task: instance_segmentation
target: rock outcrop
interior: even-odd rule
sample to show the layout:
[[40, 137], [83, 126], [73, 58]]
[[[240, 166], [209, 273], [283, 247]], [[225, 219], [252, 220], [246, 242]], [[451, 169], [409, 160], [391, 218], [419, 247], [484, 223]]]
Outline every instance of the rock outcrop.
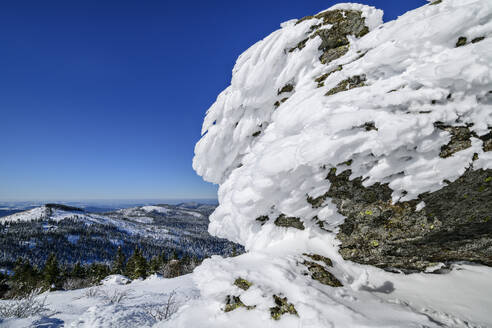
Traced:
[[[458, 179], [437, 191], [423, 194], [416, 200], [392, 203], [391, 198], [391, 189], [385, 184], [375, 184], [369, 187], [364, 187], [360, 178], [349, 180], [350, 171], [345, 171], [337, 175], [333, 172], [327, 176], [331, 183], [330, 190], [325, 194], [337, 205], [338, 211], [346, 217], [337, 238], [341, 241], [340, 252], [345, 259], [360, 263], [373, 265], [387, 269], [399, 269], [405, 272], [423, 271], [440, 263], [447, 263], [455, 261], [469, 261], [492, 266], [492, 170], [475, 170], [469, 169]], [[424, 208], [418, 208], [420, 203]]]
[[[175, 327], [186, 326], [193, 311], [203, 311], [203, 317], [215, 317], [219, 323], [233, 321], [236, 326], [272, 326], [279, 319], [282, 327], [390, 327], [491, 326], [492, 322], [484, 304], [492, 305], [475, 287], [470, 281], [492, 281], [492, 163], [492, 3], [480, 0], [439, 0], [401, 16], [395, 21], [382, 24], [382, 11], [362, 5], [341, 4], [315, 15], [283, 23], [280, 29], [253, 46], [238, 58], [229, 87], [221, 93], [207, 113], [202, 130], [203, 137], [196, 145], [193, 167], [205, 180], [219, 184], [219, 206], [210, 218], [209, 232], [244, 245], [248, 253], [229, 259], [213, 258], [204, 262], [193, 274], [203, 297], [174, 321]], [[461, 269], [459, 274], [439, 275], [439, 288], [428, 288], [437, 277], [423, 272], [448, 272], [444, 267]], [[445, 298], [452, 298], [461, 305], [451, 308]], [[452, 294], [458, 290], [471, 297], [463, 299]], [[438, 300], [431, 306], [422, 299]]]

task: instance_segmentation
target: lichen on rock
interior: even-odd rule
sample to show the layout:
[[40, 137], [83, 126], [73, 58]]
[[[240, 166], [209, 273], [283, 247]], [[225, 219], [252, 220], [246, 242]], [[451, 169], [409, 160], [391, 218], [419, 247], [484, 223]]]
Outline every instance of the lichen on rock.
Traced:
[[338, 65], [335, 69], [330, 70], [329, 72], [325, 73], [314, 80], [317, 82], [317, 87], [319, 88], [324, 86], [324, 82], [329, 76], [335, 72], [340, 71], [343, 69], [342, 65]]
[[324, 256], [317, 254], [308, 254], [304, 253], [303, 255], [308, 257], [315, 261], [320, 261], [324, 263], [326, 265], [330, 267], [334, 266], [333, 265], [332, 260]]
[[279, 95], [282, 93], [289, 93], [293, 91], [294, 89], [294, 85], [289, 83], [288, 83], [279, 90], [277, 92], [278, 96]]
[[485, 39], [485, 37], [483, 36], [481, 37], [477, 37], [471, 40], [472, 45], [473, 44], [481, 41]]
[[351, 77], [350, 77], [340, 82], [326, 93], [325, 96], [330, 96], [340, 92], [346, 91], [354, 88], [361, 87], [365, 85], [366, 78], [365, 75], [356, 75]]
[[292, 303], [288, 303], [288, 301], [286, 297], [282, 297], [275, 295], [273, 295], [275, 306], [270, 308], [270, 314], [272, 319], [276, 320], [280, 320], [283, 314], [290, 314], [298, 316], [298, 315], [297, 311]]
[[262, 216], [257, 217], [255, 220], [261, 223], [261, 225], [265, 224], [269, 219], [270, 218], [266, 215], [262, 215]]
[[298, 229], [303, 230], [305, 229], [304, 225], [300, 218], [296, 217], [289, 217], [284, 214], [280, 214], [274, 222], [274, 224], [280, 227], [285, 227], [289, 228], [290, 227]]
[[492, 151], [492, 128], [489, 128], [490, 132], [486, 134], [477, 137], [483, 142], [483, 146], [482, 147], [484, 152]]
[[[492, 211], [492, 183], [486, 179], [492, 175], [492, 170], [469, 170], [460, 178], [437, 191], [423, 194], [416, 200], [391, 203], [391, 189], [385, 184], [376, 183], [367, 187], [362, 186], [362, 178], [349, 179], [351, 172], [347, 170], [337, 175], [331, 171], [327, 178], [331, 183], [330, 190], [323, 196], [330, 197], [337, 206], [340, 213], [347, 217], [341, 226], [337, 237], [341, 242], [340, 253], [345, 259], [364, 264], [370, 264], [386, 269], [399, 269], [405, 272], [421, 271], [440, 262], [466, 261], [492, 265], [492, 223], [490, 219]], [[418, 202], [425, 202], [425, 207], [417, 212], [416, 207]]]
[[226, 303], [224, 308], [224, 312], [230, 312], [237, 309], [241, 307], [245, 308], [247, 310], [251, 310], [255, 308], [255, 306], [248, 306], [244, 304], [238, 296], [227, 295], [226, 298]]
[[[310, 277], [315, 280], [325, 285], [333, 287], [342, 287], [343, 285], [333, 274], [328, 271], [325, 267], [333, 267], [332, 261], [328, 258], [318, 254], [302, 254], [314, 261], [309, 261], [305, 260], [301, 263], [308, 269]], [[316, 262], [324, 263], [322, 265]]]
[[465, 37], [459, 37], [457, 42], [456, 43], [456, 47], [460, 47], [466, 45], [467, 41], [467, 38]]
[[289, 98], [287, 97], [282, 98], [281, 100], [277, 101], [274, 103], [274, 107], [277, 108]]
[[343, 285], [333, 274], [328, 271], [321, 265], [315, 262], [309, 261], [304, 261], [302, 264], [307, 267], [308, 270], [312, 279], [316, 280], [321, 283], [333, 287], [342, 287]]
[[449, 132], [451, 135], [451, 139], [449, 143], [441, 147], [440, 157], [445, 158], [450, 156], [457, 152], [471, 147], [471, 141], [470, 139], [473, 135], [467, 126], [453, 126], [445, 125], [440, 122], [436, 122], [434, 125], [439, 129]]
[[234, 281], [234, 285], [244, 290], [248, 290], [252, 285], [252, 283], [247, 280], [240, 277]]
[[[306, 20], [315, 19], [322, 20], [322, 22], [311, 26], [310, 30], [311, 34], [306, 38], [301, 41], [293, 48], [288, 51], [292, 52], [297, 49], [302, 50], [305, 46], [309, 39], [320, 37], [321, 41], [319, 48], [323, 53], [319, 58], [323, 65], [343, 56], [349, 50], [349, 44], [348, 35], [352, 35], [358, 38], [362, 37], [369, 32], [369, 28], [365, 24], [365, 19], [360, 11], [354, 10], [344, 10], [338, 9], [325, 11], [313, 16], [307, 16], [299, 20], [297, 23], [298, 24]], [[328, 25], [331, 27], [323, 28]]]

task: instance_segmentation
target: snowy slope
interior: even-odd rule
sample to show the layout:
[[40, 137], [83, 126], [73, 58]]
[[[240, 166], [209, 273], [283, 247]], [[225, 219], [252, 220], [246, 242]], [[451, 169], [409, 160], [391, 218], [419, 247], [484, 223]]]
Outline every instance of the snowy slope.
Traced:
[[[492, 125], [492, 3], [485, 0], [444, 0], [421, 7], [385, 24], [381, 24], [381, 11], [363, 5], [341, 4], [329, 9], [360, 10], [371, 32], [360, 38], [350, 37], [350, 48], [343, 56], [325, 64], [319, 61], [321, 38], [314, 37], [302, 42], [320, 20], [315, 18], [282, 23], [281, 28], [253, 46], [240, 56], [233, 70], [231, 85], [221, 93], [208, 111], [203, 125], [202, 138], [196, 146], [193, 167], [206, 180], [219, 184], [219, 206], [211, 216], [210, 233], [244, 244], [249, 253], [232, 259], [214, 258], [205, 262], [193, 275], [203, 297], [186, 308], [165, 327], [229, 327], [483, 327], [492, 326], [492, 301], [487, 297], [492, 291], [492, 270], [488, 267], [459, 265], [450, 274], [437, 276], [423, 274], [399, 275], [344, 261], [338, 253], [337, 227], [345, 219], [329, 199], [316, 209], [305, 200], [325, 194], [331, 185], [325, 178], [329, 169], [340, 167], [349, 159], [353, 177], [364, 177], [364, 187], [378, 182], [387, 183], [392, 190], [393, 202], [415, 199], [421, 193], [434, 191], [455, 180], [468, 168], [475, 170], [492, 168], [492, 152], [485, 150], [485, 137]], [[324, 255], [333, 261], [331, 271], [345, 287], [335, 288], [323, 285], [305, 275], [304, 253]], [[436, 122], [451, 126], [467, 126], [473, 134], [470, 145], [448, 157], [439, 156], [442, 146], [450, 142], [451, 134], [437, 127]], [[278, 322], [271, 319], [270, 309], [275, 307], [274, 295], [288, 298], [299, 314], [284, 314]], [[299, 218], [304, 229], [280, 228], [272, 221], [281, 215]], [[223, 311], [228, 295], [240, 297], [244, 305], [231, 312]], [[239, 277], [249, 280], [254, 286], [245, 292], [232, 284]], [[322, 230], [313, 219], [324, 222]], [[456, 47], [465, 36], [467, 41], [462, 46]], [[326, 73], [323, 83], [315, 81]], [[256, 219], [268, 217], [262, 224]]]
[[[199, 296], [189, 274], [173, 279], [165, 279], [154, 275], [143, 281], [138, 279], [126, 285], [124, 277], [115, 275], [106, 278], [101, 286], [77, 290], [43, 293], [39, 299], [46, 297], [46, 306], [47, 310], [44, 314], [24, 319], [0, 319], [0, 327], [78, 327], [82, 328], [109, 327], [152, 327], [158, 321], [152, 315], [157, 310], [161, 309], [168, 300], [173, 290], [176, 294], [175, 300], [177, 306], [183, 306], [190, 300]], [[108, 298], [115, 295], [124, 295], [121, 301], [111, 303]], [[0, 300], [0, 306], [9, 302]]]
[[24, 221], [25, 222], [42, 219], [43, 217], [47, 216], [47, 208], [44, 206], [40, 206], [42, 207], [37, 207], [30, 210], [24, 211], [7, 216], [0, 219], [0, 222], [20, 222]]

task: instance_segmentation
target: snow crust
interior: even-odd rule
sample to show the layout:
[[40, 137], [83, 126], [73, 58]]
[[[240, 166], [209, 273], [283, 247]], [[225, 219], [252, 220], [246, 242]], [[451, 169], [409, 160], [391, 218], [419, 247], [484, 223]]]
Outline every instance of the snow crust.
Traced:
[[[239, 57], [233, 70], [231, 85], [224, 90], [207, 112], [202, 129], [202, 137], [195, 147], [194, 169], [207, 181], [219, 184], [219, 206], [211, 216], [209, 230], [212, 234], [243, 244], [249, 253], [228, 259], [216, 257], [204, 262], [192, 275], [202, 295], [164, 327], [252, 327], [492, 327], [491, 307], [492, 269], [480, 266], [457, 265], [451, 273], [444, 275], [415, 274], [401, 275], [344, 261], [338, 253], [337, 226], [345, 220], [328, 198], [321, 208], [313, 209], [306, 199], [324, 194], [331, 186], [325, 178], [329, 169], [347, 167], [341, 164], [351, 159], [352, 178], [363, 176], [366, 187], [377, 182], [389, 184], [394, 202], [414, 199], [421, 193], [442, 189], [445, 180], [454, 181], [468, 169], [492, 168], [492, 152], [483, 152], [483, 140], [472, 137], [470, 147], [445, 158], [439, 156], [441, 147], [450, 141], [451, 135], [435, 126], [435, 122], [453, 126], [468, 126], [478, 137], [488, 133], [492, 120], [492, 2], [481, 0], [445, 0], [435, 5], [427, 5], [400, 16], [397, 20], [382, 24], [382, 11], [362, 5], [341, 4], [328, 9], [354, 9], [362, 12], [371, 31], [360, 39], [350, 38], [350, 49], [345, 55], [325, 65], [320, 63], [319, 37], [308, 40], [303, 49], [290, 50], [305, 38], [311, 26], [319, 20], [287, 21], [279, 29], [251, 47]], [[321, 285], [303, 274], [302, 253], [315, 253], [330, 257], [334, 263], [333, 274], [342, 280], [344, 287], [334, 288]], [[270, 319], [269, 307], [274, 306], [272, 295], [284, 295], [297, 309], [299, 317], [285, 314], [279, 322]], [[365, 74], [364, 86], [326, 96], [326, 92], [348, 78]], [[272, 222], [281, 214], [301, 218], [305, 230], [278, 227]], [[257, 306], [252, 311], [241, 308], [225, 314], [223, 310], [226, 295], [237, 295], [246, 305]], [[254, 286], [244, 292], [232, 284], [238, 276], [251, 281]], [[344, 68], [330, 74], [319, 89], [314, 79], [340, 66]], [[332, 233], [323, 231], [312, 220], [316, 215]], [[287, 83], [295, 86], [292, 92], [278, 94]], [[455, 47], [459, 37], [466, 37], [469, 42], [465, 46]], [[262, 225], [255, 218], [266, 215], [270, 219]], [[372, 123], [376, 129], [364, 129], [365, 123]], [[276, 108], [273, 104], [285, 97], [289, 97]], [[477, 37], [486, 37], [481, 42], [469, 43]]]

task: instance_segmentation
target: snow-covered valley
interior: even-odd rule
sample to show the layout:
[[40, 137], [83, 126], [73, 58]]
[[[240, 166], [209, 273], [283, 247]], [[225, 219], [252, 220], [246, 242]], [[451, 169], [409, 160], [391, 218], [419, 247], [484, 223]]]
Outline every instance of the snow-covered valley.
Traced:
[[234, 245], [226, 240], [210, 236], [207, 229], [209, 223], [208, 216], [216, 206], [202, 204], [190, 208], [186, 205], [158, 205], [127, 208], [105, 213], [91, 213], [79, 208], [56, 204], [48, 204], [0, 218], [0, 242], [2, 249], [0, 256], [0, 269], [12, 269], [13, 262], [19, 257], [30, 260], [32, 264], [42, 266], [50, 253], [54, 251], [58, 253], [58, 259], [62, 264], [72, 265], [77, 261], [82, 263], [101, 262], [111, 262], [117, 248], [121, 246], [127, 255], [137, 246], [143, 249], [149, 258], [164, 251], [169, 252], [188, 253], [200, 257], [209, 256], [213, 254], [229, 255]]

